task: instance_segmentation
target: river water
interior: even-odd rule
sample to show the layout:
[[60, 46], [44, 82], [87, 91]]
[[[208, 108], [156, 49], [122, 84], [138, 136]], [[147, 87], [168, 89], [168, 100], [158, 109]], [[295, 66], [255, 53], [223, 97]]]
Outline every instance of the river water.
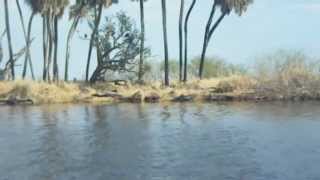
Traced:
[[21, 106], [16, 107], [0, 106], [0, 180], [130, 180], [258, 180], [320, 180], [320, 103], [315, 102], [297, 103], [278, 103], [242, 103], [220, 104], [179, 104], [161, 105], [157, 104], [145, 105], [123, 104], [91, 106], [87, 105], [79, 105]]

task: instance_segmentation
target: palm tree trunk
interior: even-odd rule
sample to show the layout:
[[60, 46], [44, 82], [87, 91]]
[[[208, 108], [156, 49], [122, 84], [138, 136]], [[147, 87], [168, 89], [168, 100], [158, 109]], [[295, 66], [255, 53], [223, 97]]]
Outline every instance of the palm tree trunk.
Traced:
[[184, 9], [184, 0], [181, 0], [180, 10], [179, 21], [179, 80], [181, 83], [183, 76], [183, 25]]
[[145, 29], [144, 12], [144, 0], [140, 0], [140, 15], [141, 31], [141, 39], [140, 50], [140, 54], [139, 71], [138, 78], [139, 82], [142, 82], [142, 80], [144, 72], [144, 49], [145, 33]]
[[[23, 31], [24, 37], [25, 38], [27, 51], [26, 52], [24, 64], [23, 69], [22, 78], [25, 79], [28, 63], [28, 59], [29, 61], [30, 57], [29, 42], [27, 36], [27, 32], [26, 32], [24, 20], [21, 7], [19, 0], [16, 0], [16, 4], [18, 9], [19, 16]], [[30, 18], [30, 19], [33, 18], [33, 12]]]
[[213, 27], [211, 29], [208, 35], [208, 42], [210, 42], [212, 36], [215, 31], [222, 21], [226, 15], [226, 13], [222, 13], [218, 19], [215, 23]]
[[167, 25], [166, 8], [166, 0], [162, 0], [162, 15], [163, 23], [162, 21], [163, 26], [163, 30], [164, 46], [164, 51], [165, 65], [164, 70], [165, 68], [165, 86], [169, 86], [169, 62], [168, 47], [167, 30]]
[[[35, 79], [31, 57], [30, 50], [30, 41], [31, 31], [33, 19], [35, 15], [35, 14], [33, 11], [29, 19], [28, 28], [27, 32], [25, 36], [26, 42], [27, 50], [24, 62], [23, 70], [23, 74], [22, 75], [23, 79], [25, 79], [27, 70], [28, 62], [29, 64], [32, 77], [33, 81]], [[23, 16], [19, 16], [21, 17], [21, 21], [23, 25], [22, 26], [24, 27], [23, 18]], [[24, 29], [26, 28], [22, 28]], [[24, 31], [25, 33], [25, 30]]]
[[[33, 16], [30, 21], [28, 25], [28, 30], [27, 39], [29, 43], [28, 46], [30, 55], [29, 59], [28, 63], [29, 62], [30, 69], [31, 73], [32, 79], [35, 80], [35, 77], [33, 65], [31, 57], [30, 46], [31, 48], [31, 33], [33, 18], [34, 16]], [[33, 14], [35, 15], [35, 13]]]
[[67, 81], [68, 81], [69, 62], [70, 57], [71, 41], [72, 38], [75, 32], [79, 22], [80, 18], [79, 16], [75, 18], [72, 24], [68, 33], [66, 48], [66, 52], [65, 67], [65, 75], [64, 80]]
[[203, 76], [204, 64], [206, 53], [208, 46], [213, 34], [217, 28], [224, 18], [226, 14], [227, 13], [222, 13], [211, 29], [209, 31], [206, 38], [206, 43], [204, 45], [203, 50], [201, 55], [201, 59], [199, 71], [199, 77], [201, 80]]
[[5, 12], [5, 18], [6, 28], [7, 36], [9, 51], [9, 59], [11, 71], [12, 80], [16, 79], [15, 78], [14, 62], [13, 55], [12, 45], [11, 38], [10, 24], [9, 19], [9, 15], [8, 0], [4, 0]]
[[185, 60], [184, 58], [184, 76], [183, 81], [186, 82], [187, 82], [188, 66], [188, 24], [191, 13], [195, 5], [196, 1], [197, 0], [193, 0], [191, 5], [190, 6], [185, 19], [185, 24], [184, 28], [185, 36], [185, 49], [184, 54], [185, 52], [184, 56]]
[[98, 9], [98, 14], [95, 18], [94, 26], [93, 33], [92, 31], [90, 42], [88, 55], [86, 69], [86, 82], [88, 82], [89, 78], [89, 74], [91, 58], [92, 51], [96, 35], [98, 32], [98, 30], [101, 18], [102, 12], [103, 4], [100, 3]]
[[58, 59], [57, 61], [58, 55], [58, 39], [59, 41], [58, 36], [58, 17], [56, 16], [54, 16], [54, 54], [53, 71], [53, 79], [54, 81], [58, 81], [59, 80], [58, 63]]
[[48, 18], [47, 23], [47, 27], [48, 41], [49, 47], [48, 45], [49, 50], [48, 48], [48, 53], [47, 70], [47, 77], [48, 81], [51, 81], [51, 77], [50, 73], [52, 62], [52, 56], [53, 44], [52, 23], [53, 25], [52, 21], [53, 17], [51, 13], [48, 13], [47, 20]]
[[208, 42], [208, 36], [211, 26], [213, 18], [215, 13], [216, 7], [216, 3], [214, 0], [212, 7], [209, 18], [207, 22], [204, 36], [202, 51], [201, 56], [199, 70], [199, 77], [201, 80], [203, 73], [203, 69], [205, 57], [206, 52], [207, 48], [206, 49]]
[[48, 24], [46, 16], [43, 16], [42, 18], [43, 20], [42, 25], [43, 25], [42, 29], [43, 43], [43, 56], [44, 60], [43, 65], [43, 81], [46, 81], [47, 79], [47, 64], [48, 60], [47, 59], [48, 55], [47, 52], [48, 48], [48, 44], [47, 27], [47, 22]]

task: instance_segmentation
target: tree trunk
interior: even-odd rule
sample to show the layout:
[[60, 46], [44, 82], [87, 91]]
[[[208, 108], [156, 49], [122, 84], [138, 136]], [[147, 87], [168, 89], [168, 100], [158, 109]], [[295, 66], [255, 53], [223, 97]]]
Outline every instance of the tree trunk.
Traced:
[[80, 17], [76, 17], [73, 22], [68, 33], [66, 48], [66, 52], [65, 67], [65, 75], [64, 80], [67, 81], [68, 81], [69, 77], [68, 76], [69, 67], [70, 51], [71, 47], [70, 43], [71, 45], [71, 40], [75, 32], [79, 22]]
[[48, 41], [49, 47], [48, 45], [49, 50], [48, 48], [48, 53], [47, 70], [47, 80], [50, 81], [51, 81], [50, 70], [51, 70], [52, 58], [53, 41], [52, 26], [52, 15], [50, 12], [47, 17], [47, 27]]
[[139, 82], [142, 82], [142, 80], [144, 72], [144, 49], [145, 33], [145, 29], [144, 12], [144, 0], [140, 0], [140, 15], [141, 31], [141, 36], [140, 53], [139, 70], [138, 78]]
[[165, 65], [164, 70], [165, 68], [165, 86], [169, 86], [169, 61], [168, 48], [167, 31], [167, 25], [166, 8], [166, 0], [162, 0], [162, 8], [163, 30], [164, 46], [164, 51]]
[[54, 81], [58, 81], [59, 80], [58, 63], [58, 39], [59, 41], [58, 32], [58, 17], [56, 16], [54, 16], [54, 54], [53, 71], [53, 79]]
[[183, 81], [186, 82], [187, 82], [188, 66], [188, 24], [191, 13], [195, 5], [196, 1], [197, 0], [193, 0], [191, 5], [190, 6], [185, 19], [185, 24], [184, 28], [185, 34], [185, 49], [184, 54], [185, 52], [184, 59], [185, 57], [184, 62], [184, 74]]
[[212, 7], [209, 18], [207, 22], [204, 36], [202, 51], [201, 56], [199, 68], [199, 78], [202, 79], [203, 73], [203, 69], [205, 57], [206, 52], [207, 48], [206, 49], [208, 42], [208, 36], [211, 26], [213, 18], [215, 13], [216, 7], [216, 2], [214, 2], [212, 6]]
[[44, 60], [43, 65], [43, 81], [46, 81], [47, 79], [47, 72], [48, 54], [47, 49], [48, 51], [48, 44], [47, 27], [47, 22], [48, 24], [46, 16], [44, 16], [42, 17], [43, 21], [42, 23], [43, 27], [41, 28], [43, 28], [42, 32], [43, 40], [43, 56]]
[[208, 35], [208, 43], [209, 43], [213, 34], [217, 28], [224, 18], [226, 14], [227, 13], [222, 13], [224, 14], [221, 14], [217, 21], [216, 21], [214, 25], [211, 29]]
[[101, 18], [102, 12], [103, 4], [100, 3], [98, 9], [98, 14], [95, 18], [94, 26], [93, 33], [92, 31], [90, 42], [88, 55], [86, 69], [86, 82], [88, 82], [89, 78], [89, 74], [91, 58], [92, 51], [96, 35], [98, 32], [98, 30]]
[[95, 82], [100, 80], [100, 81], [104, 79], [105, 78], [101, 76], [103, 75], [102, 73], [106, 71], [104, 71], [105, 67], [104, 69], [102, 65], [103, 58], [101, 57], [101, 53], [99, 45], [96, 48], [97, 60], [97, 64], [96, 68], [93, 73], [91, 77], [90, 78], [90, 83], [95, 83]]
[[201, 57], [201, 62], [199, 72], [199, 77], [201, 80], [203, 76], [204, 64], [206, 53], [208, 46], [213, 34], [219, 25], [222, 21], [226, 14], [227, 13], [222, 13], [218, 19], [208, 33], [206, 39], [206, 43], [204, 44], [203, 51]]
[[28, 46], [30, 55], [29, 60], [29, 64], [32, 77], [33, 80], [35, 80], [35, 77], [33, 65], [31, 57], [31, 50], [30, 52], [31, 44], [31, 32], [33, 19], [32, 17], [31, 23], [27, 26], [29, 26], [28, 29], [28, 36], [27, 38], [29, 43]]
[[14, 63], [13, 54], [11, 38], [10, 24], [9, 19], [9, 15], [8, 0], [4, 0], [5, 12], [5, 18], [6, 28], [7, 36], [9, 51], [9, 59], [11, 71], [12, 80], [15, 80], [15, 76]]
[[[24, 20], [21, 7], [19, 1], [20, 0], [16, 0], [16, 4], [18, 9], [19, 16], [23, 31], [24, 37], [25, 38], [27, 51], [26, 52], [24, 64], [23, 69], [22, 78], [25, 79], [28, 63], [28, 60], [31, 59], [30, 56], [29, 41], [28, 42], [27, 32], [26, 32]], [[29, 23], [30, 25], [30, 20], [31, 22], [34, 15], [34, 13], [32, 13], [30, 17]], [[34, 78], [33, 75], [32, 77]]]
[[181, 0], [180, 10], [179, 21], [179, 80], [181, 83], [183, 76], [183, 25], [184, 9], [184, 0]]
[[[23, 79], [25, 79], [27, 70], [28, 62], [29, 64], [31, 73], [33, 81], [35, 79], [31, 57], [30, 50], [30, 45], [31, 33], [32, 23], [35, 15], [35, 11], [34, 13], [33, 11], [29, 19], [28, 28], [26, 36], [25, 35], [26, 41], [27, 51], [24, 62], [23, 73]], [[23, 18], [21, 15], [21, 22]], [[24, 22], [23, 25], [24, 27]]]
[[107, 70], [108, 69], [103, 67], [103, 60], [101, 52], [100, 47], [98, 44], [96, 47], [97, 60], [97, 64], [96, 68], [93, 73], [91, 77], [90, 78], [90, 83], [92, 84], [98, 81], [101, 81], [105, 80], [105, 75]]

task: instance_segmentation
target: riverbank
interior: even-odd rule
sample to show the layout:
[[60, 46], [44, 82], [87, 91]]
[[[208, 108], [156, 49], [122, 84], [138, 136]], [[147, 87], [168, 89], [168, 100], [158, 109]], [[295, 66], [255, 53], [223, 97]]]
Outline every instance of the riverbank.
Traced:
[[287, 88], [278, 86], [271, 86], [275, 82], [262, 83], [251, 77], [245, 76], [233, 76], [222, 78], [215, 78], [204, 80], [194, 80], [187, 83], [174, 83], [169, 87], [165, 87], [159, 82], [151, 82], [144, 85], [121, 83], [117, 85], [113, 82], [90, 85], [82, 83], [66, 83], [62, 82], [56, 83], [51, 83], [28, 81], [0, 82], [0, 103], [5, 104], [48, 104], [71, 103], [114, 103], [123, 102], [140, 103], [177, 102], [205, 102], [228, 101], [273, 101], [278, 100], [287, 101], [320, 100], [320, 88], [302, 86], [302, 87]]

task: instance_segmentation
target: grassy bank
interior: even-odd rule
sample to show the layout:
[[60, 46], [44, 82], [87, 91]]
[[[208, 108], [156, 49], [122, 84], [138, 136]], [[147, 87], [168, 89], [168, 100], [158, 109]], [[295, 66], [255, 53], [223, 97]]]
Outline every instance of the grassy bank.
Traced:
[[174, 83], [169, 87], [165, 87], [159, 82], [151, 82], [146, 85], [136, 85], [132, 84], [120, 85], [116, 85], [113, 83], [101, 83], [93, 85], [88, 85], [80, 83], [58, 83], [52, 84], [40, 82], [28, 81], [0, 82], [0, 97], [3, 103], [14, 103], [19, 104], [18, 100], [31, 100], [33, 104], [64, 103], [102, 103], [125, 102], [141, 103], [142, 102], [150, 103], [161, 102], [172, 102], [170, 101], [181, 102], [193, 101], [200, 102], [229, 101], [258, 101], [281, 100], [316, 100], [320, 99], [320, 90], [318, 78], [310, 77], [312, 79], [303, 79], [300, 81], [306, 85], [292, 86], [291, 81], [294, 83], [301, 82], [296, 79], [291, 79], [289, 84], [280, 84], [276, 81], [259, 81], [255, 78], [248, 76], [231, 76], [223, 78], [215, 78], [203, 80], [193, 80], [186, 84], [180, 83]]
[[[320, 61], [310, 58], [299, 52], [292, 52], [280, 51], [273, 54], [262, 56], [258, 58], [254, 66], [245, 70], [241, 70], [242, 68], [230, 65], [221, 60], [209, 60], [205, 70], [207, 79], [201, 80], [189, 80], [186, 84], [172, 81], [169, 87], [163, 86], [163, 82], [154, 77], [146, 80], [145, 85], [133, 84], [129, 82], [121, 85], [117, 85], [111, 82], [107, 83], [98, 83], [93, 85], [81, 83], [67, 83], [63, 82], [53, 83], [49, 83], [33, 81], [26, 81], [0, 82], [0, 103], [5, 104], [37, 104], [60, 103], [98, 103], [131, 102], [138, 103], [145, 102], [149, 103], [162, 102], [181, 102], [192, 101], [201, 102], [224, 101], [266, 101], [281, 100], [285, 101], [320, 100]], [[172, 69], [171, 74], [173, 76], [177, 75], [178, 70]], [[152, 77], [152, 73], [145, 77]], [[177, 79], [175, 76], [170, 79]], [[162, 74], [159, 72], [154, 74]]]
[[[98, 103], [121, 102], [141, 102], [150, 97], [150, 102], [167, 101], [172, 101], [181, 96], [190, 96], [194, 100], [201, 100], [203, 95], [207, 94], [212, 91], [224, 91], [230, 92], [235, 93], [242, 89], [248, 89], [250, 82], [250, 80], [243, 77], [238, 77], [234, 76], [234, 77], [210, 79], [199, 81], [190, 81], [188, 84], [174, 83], [169, 87], [165, 87], [159, 82], [151, 82], [146, 85], [129, 84], [120, 85], [116, 85], [112, 82], [108, 83], [100, 83], [93, 85], [89, 85], [82, 83], [66, 83], [62, 82], [58, 83], [50, 83], [31, 81], [24, 81], [20, 80], [11, 82], [0, 82], [0, 97], [3, 101], [12, 100], [24, 100], [28, 99], [32, 100], [34, 104], [63, 103]], [[232, 83], [232, 87], [228, 87], [231, 85]]]

